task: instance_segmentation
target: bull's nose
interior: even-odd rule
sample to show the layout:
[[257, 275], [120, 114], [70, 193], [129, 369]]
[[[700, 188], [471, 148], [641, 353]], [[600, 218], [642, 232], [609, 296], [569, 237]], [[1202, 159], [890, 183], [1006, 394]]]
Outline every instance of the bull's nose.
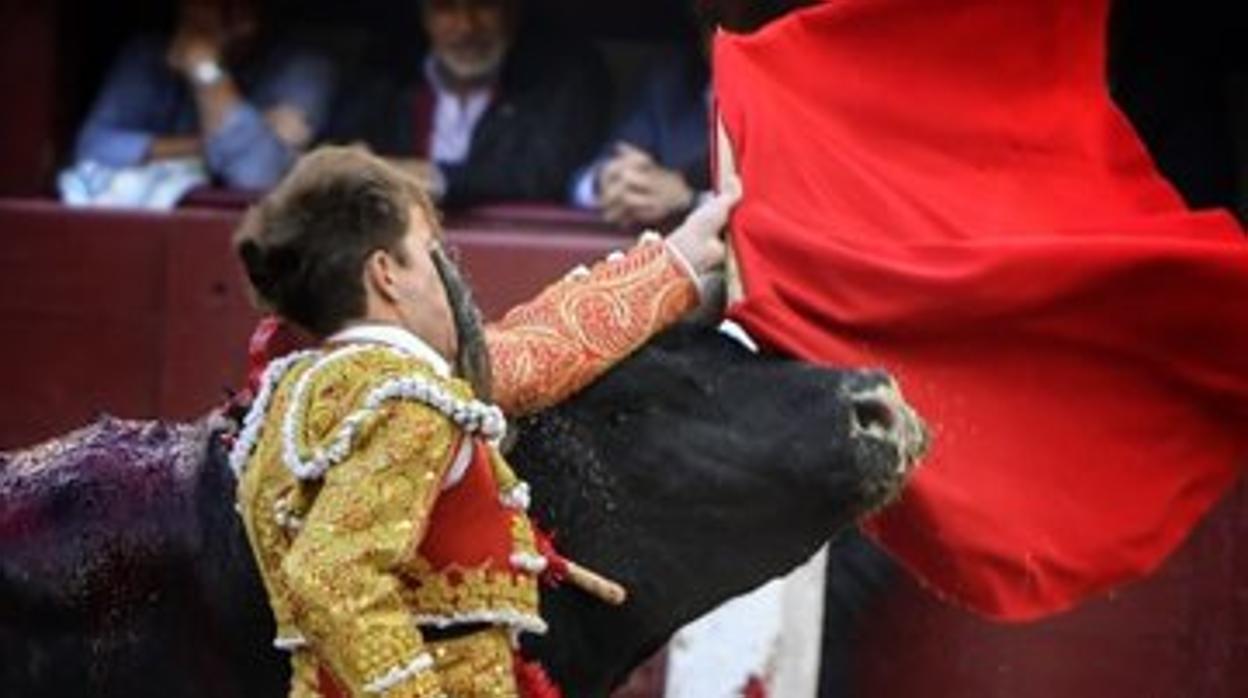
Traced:
[[886, 434], [894, 428], [897, 419], [895, 409], [889, 402], [875, 395], [852, 397], [852, 417], [855, 429], [876, 434]]
[[896, 382], [889, 377], [872, 386], [853, 391], [850, 395], [852, 427], [854, 432], [862, 433], [894, 443], [901, 457], [897, 467], [902, 472], [906, 471], [926, 453], [928, 446], [928, 432], [922, 420], [904, 399]]

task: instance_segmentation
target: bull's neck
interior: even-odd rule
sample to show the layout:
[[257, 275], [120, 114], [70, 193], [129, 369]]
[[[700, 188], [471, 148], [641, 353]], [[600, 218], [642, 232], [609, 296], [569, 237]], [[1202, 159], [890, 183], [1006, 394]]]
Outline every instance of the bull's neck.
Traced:
[[[725, 527], [692, 532], [683, 539], [671, 536], [665, 525], [631, 532], [623, 538], [628, 544], [611, 543], [623, 559], [637, 560], [642, 567], [623, 570], [608, 567], [601, 570], [625, 583], [631, 595], [626, 607], [612, 608], [568, 587], [543, 591], [542, 612], [551, 629], [548, 636], [531, 641], [527, 648], [540, 659], [568, 696], [604, 696], [668, 641], [677, 630], [731, 598], [751, 590], [805, 562], [831, 534], [813, 522], [827, 520], [793, 511], [785, 512], [790, 536], [751, 540], [749, 531]], [[732, 553], [734, 546], [722, 544], [725, 538], [735, 538], [741, 542], [736, 552], [749, 551], [749, 555]], [[774, 531], [787, 529], [775, 522], [761, 522], [759, 528]], [[589, 542], [568, 540], [568, 550], [574, 552]], [[747, 513], [744, 522], [756, 518]]]

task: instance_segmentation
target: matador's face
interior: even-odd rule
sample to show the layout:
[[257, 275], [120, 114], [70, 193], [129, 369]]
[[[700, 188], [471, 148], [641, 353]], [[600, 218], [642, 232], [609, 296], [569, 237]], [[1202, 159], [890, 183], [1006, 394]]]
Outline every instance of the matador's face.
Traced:
[[449, 360], [454, 359], [459, 348], [454, 318], [443, 279], [433, 261], [431, 251], [442, 243], [436, 226], [421, 208], [412, 207], [408, 231], [401, 243], [402, 261], [393, 267], [392, 303], [395, 311], [405, 328], [417, 335]]

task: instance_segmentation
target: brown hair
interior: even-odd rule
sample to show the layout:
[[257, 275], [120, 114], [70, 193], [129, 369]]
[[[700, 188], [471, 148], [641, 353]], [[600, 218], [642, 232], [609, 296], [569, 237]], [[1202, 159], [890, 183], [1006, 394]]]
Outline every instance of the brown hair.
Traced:
[[319, 336], [327, 336], [366, 312], [363, 267], [370, 254], [379, 249], [388, 251], [406, 264], [401, 245], [409, 227], [412, 208], [422, 211], [436, 227], [437, 215], [429, 197], [413, 178], [361, 148], [323, 147], [303, 156], [283, 181], [246, 215], [234, 238], [234, 245], [261, 304]]

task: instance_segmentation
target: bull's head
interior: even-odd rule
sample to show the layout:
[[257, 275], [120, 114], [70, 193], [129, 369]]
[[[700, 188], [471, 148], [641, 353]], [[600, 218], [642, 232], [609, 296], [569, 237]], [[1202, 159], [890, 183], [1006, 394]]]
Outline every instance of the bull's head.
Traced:
[[624, 583], [631, 595], [624, 608], [609, 608], [569, 590], [543, 597], [553, 633], [533, 646], [571, 695], [598, 695], [637, 661], [678, 628], [724, 599], [750, 589], [800, 564], [842, 527], [893, 498], [925, 445], [924, 429], [886, 375], [876, 372], [841, 371], [756, 355], [733, 340], [708, 329], [680, 328], [658, 339], [569, 403], [528, 422], [511, 458], [534, 485], [536, 515], [568, 555]]
[[[542, 595], [551, 634], [529, 647], [573, 697], [600, 696], [685, 622], [802, 562], [846, 523], [893, 497], [922, 446], [922, 429], [883, 374], [829, 370], [756, 355], [714, 331], [683, 328], [659, 338], [567, 404], [529, 420], [511, 459], [534, 485], [536, 515], [571, 557], [626, 584], [629, 603], [616, 609], [562, 587]], [[234, 483], [210, 420], [188, 427], [106, 420], [26, 453], [0, 454], [0, 680], [10, 694], [27, 696], [112, 695], [243, 696], [279, 694], [286, 681], [284, 657], [270, 647], [274, 629], [239, 521], [232, 509]]]

